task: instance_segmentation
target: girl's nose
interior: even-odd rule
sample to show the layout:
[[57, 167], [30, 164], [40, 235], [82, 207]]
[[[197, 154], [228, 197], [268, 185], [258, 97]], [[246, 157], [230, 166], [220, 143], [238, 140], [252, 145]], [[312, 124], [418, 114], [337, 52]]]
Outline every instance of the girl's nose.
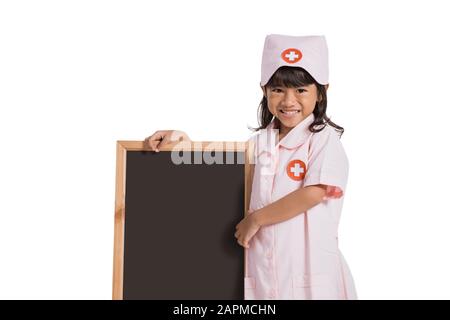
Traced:
[[294, 92], [290, 90], [286, 90], [286, 92], [284, 96], [283, 102], [286, 107], [294, 105], [296, 101], [295, 94]]

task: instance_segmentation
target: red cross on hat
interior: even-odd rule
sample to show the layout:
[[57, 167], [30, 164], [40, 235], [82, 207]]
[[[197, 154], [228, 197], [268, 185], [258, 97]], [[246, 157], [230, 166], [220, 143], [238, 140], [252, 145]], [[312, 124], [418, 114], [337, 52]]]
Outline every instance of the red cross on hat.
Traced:
[[285, 62], [290, 63], [295, 63], [299, 61], [302, 57], [303, 56], [300, 50], [299, 50], [295, 48], [290, 48], [285, 50], [281, 53], [281, 57]]

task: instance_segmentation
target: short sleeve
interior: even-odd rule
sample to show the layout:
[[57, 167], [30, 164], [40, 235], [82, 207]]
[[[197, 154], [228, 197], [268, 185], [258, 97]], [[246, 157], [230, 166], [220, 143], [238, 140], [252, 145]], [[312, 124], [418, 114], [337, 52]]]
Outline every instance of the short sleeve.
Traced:
[[309, 159], [303, 186], [307, 186], [320, 184], [327, 185], [326, 195], [324, 199], [341, 198], [344, 194], [347, 183], [349, 166], [347, 157], [337, 132], [329, 127], [326, 128], [320, 132], [314, 133], [310, 142], [309, 153], [308, 157]]

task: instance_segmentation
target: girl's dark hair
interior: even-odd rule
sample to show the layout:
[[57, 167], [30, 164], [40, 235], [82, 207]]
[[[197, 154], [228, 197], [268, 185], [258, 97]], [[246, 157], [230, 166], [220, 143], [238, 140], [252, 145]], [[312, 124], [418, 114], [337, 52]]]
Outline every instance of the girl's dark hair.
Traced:
[[[317, 89], [318, 95], [321, 99], [321, 101], [316, 103], [313, 113], [315, 119], [308, 129], [313, 133], [322, 131], [327, 124], [335, 128], [341, 137], [343, 135], [344, 129], [331, 121], [326, 114], [327, 104], [326, 86], [318, 83], [305, 69], [298, 67], [282, 66], [276, 71], [265, 86], [265, 88], [271, 88], [281, 86], [292, 88], [315, 84]], [[259, 128], [248, 128], [253, 131], [258, 131], [267, 127], [271, 123], [273, 116], [270, 112], [268, 106], [267, 98], [264, 95], [258, 108]], [[280, 122], [278, 118], [275, 118], [275, 122], [276, 128], [280, 128]]]

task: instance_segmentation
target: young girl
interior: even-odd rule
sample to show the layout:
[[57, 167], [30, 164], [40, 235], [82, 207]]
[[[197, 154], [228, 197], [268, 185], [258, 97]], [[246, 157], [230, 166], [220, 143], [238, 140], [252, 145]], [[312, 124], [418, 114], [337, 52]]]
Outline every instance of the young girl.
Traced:
[[[246, 248], [245, 299], [356, 299], [356, 292], [350, 271], [338, 247], [338, 228], [348, 176], [348, 161], [340, 139], [344, 129], [332, 122], [326, 115], [328, 80], [328, 52], [325, 36], [291, 36], [274, 34], [266, 36], [263, 53], [260, 85], [264, 95], [259, 107], [260, 127], [255, 129], [258, 133], [250, 139], [254, 156], [250, 177], [252, 177], [249, 213], [236, 227], [235, 236], [239, 244]], [[186, 133], [179, 131], [167, 130], [156, 132], [145, 140], [151, 149], [156, 151], [166, 144], [175, 141], [190, 140]]]

